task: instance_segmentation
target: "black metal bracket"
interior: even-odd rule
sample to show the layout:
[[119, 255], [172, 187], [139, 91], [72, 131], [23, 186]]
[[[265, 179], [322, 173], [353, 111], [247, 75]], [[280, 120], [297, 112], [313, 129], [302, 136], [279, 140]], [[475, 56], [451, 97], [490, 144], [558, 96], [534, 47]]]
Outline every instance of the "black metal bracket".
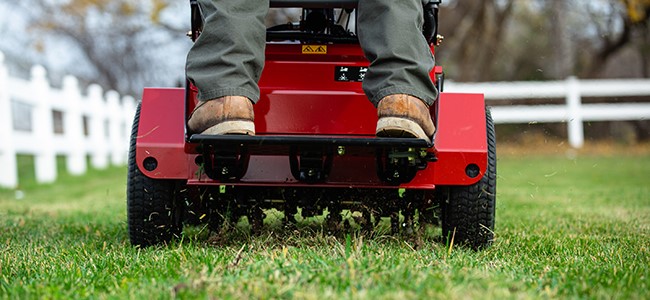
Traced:
[[409, 182], [415, 177], [418, 171], [424, 170], [429, 162], [435, 162], [437, 159], [433, 153], [429, 152], [422, 148], [399, 148], [378, 148], [376, 157], [377, 169], [377, 176], [383, 181], [390, 184], [396, 185]]
[[190, 23], [191, 21], [191, 30], [188, 34], [192, 41], [195, 42], [198, 38], [203, 29], [204, 20], [201, 8], [197, 0], [190, 0], [191, 16]]
[[327, 147], [323, 148], [319, 147], [302, 147], [292, 146], [289, 154], [291, 172], [295, 179], [303, 182], [312, 183], [325, 182], [328, 177], [332, 167], [333, 155], [333, 151], [331, 147]]
[[250, 156], [246, 148], [241, 146], [227, 147], [215, 147], [214, 145], [206, 144], [200, 147], [202, 151], [202, 164], [204, 173], [210, 178], [214, 180], [218, 180], [224, 182], [230, 182], [239, 180], [244, 176], [247, 170]]
[[424, 5], [424, 23], [422, 32], [427, 42], [437, 44], [438, 27], [438, 23], [439, 5], [442, 1], [438, 0], [433, 0]]

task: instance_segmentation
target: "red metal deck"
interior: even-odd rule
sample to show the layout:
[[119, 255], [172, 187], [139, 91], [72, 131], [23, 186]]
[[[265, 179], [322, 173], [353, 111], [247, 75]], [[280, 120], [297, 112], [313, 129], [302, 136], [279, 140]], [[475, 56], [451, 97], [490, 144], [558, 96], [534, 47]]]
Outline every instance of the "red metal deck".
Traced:
[[[294, 135], [360, 137], [373, 138], [377, 119], [376, 111], [361, 89], [361, 82], [348, 77], [349, 81], [341, 81], [337, 69], [349, 67], [358, 70], [368, 65], [358, 45], [327, 45], [327, 54], [302, 54], [302, 44], [268, 44], [267, 49], [266, 65], [260, 81], [261, 99], [255, 106], [255, 123], [257, 135]], [[487, 150], [485, 108], [483, 96], [478, 94], [459, 94], [441, 93], [439, 100], [431, 109], [437, 128], [434, 147], [428, 150], [436, 153], [438, 161], [429, 163], [426, 169], [419, 172], [411, 182], [396, 186], [388, 185], [380, 181], [376, 174], [376, 164], [374, 155], [343, 155], [334, 157], [331, 172], [327, 182], [316, 184], [299, 183], [291, 174], [288, 157], [280, 155], [251, 155], [247, 174], [239, 181], [227, 185], [336, 187], [343, 188], [353, 187], [433, 189], [437, 185], [468, 185], [477, 182], [485, 172], [487, 161]], [[186, 113], [195, 106], [195, 93], [191, 92], [187, 108], [185, 88], [170, 89], [146, 88], [143, 95], [137, 144], [136, 160], [142, 172], [149, 177], [187, 180], [189, 184], [214, 185], [224, 184], [200, 175], [199, 168], [195, 163], [196, 145], [186, 142], [185, 127]], [[148, 157], [156, 158], [158, 165], [154, 171], [143, 169], [143, 161]], [[473, 163], [481, 169], [479, 176], [469, 177], [464, 170]]]

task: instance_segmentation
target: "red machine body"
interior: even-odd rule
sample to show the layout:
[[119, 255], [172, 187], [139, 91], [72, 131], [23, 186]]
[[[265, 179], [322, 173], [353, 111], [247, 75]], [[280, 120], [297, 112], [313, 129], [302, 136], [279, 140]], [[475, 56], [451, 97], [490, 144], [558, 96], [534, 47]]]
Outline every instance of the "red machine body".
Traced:
[[[302, 218], [323, 217], [322, 228], [332, 235], [352, 228], [350, 223], [369, 233], [385, 219], [390, 219], [391, 232], [412, 235], [417, 227], [441, 225], [442, 241], [448, 244], [467, 245], [475, 249], [489, 246], [494, 238], [496, 191], [496, 142], [494, 122], [481, 94], [441, 93], [429, 110], [436, 127], [433, 143], [421, 138], [376, 137], [377, 112], [361, 88], [369, 63], [362, 52], [356, 31], [349, 20], [356, 18], [358, 0], [270, 0], [270, 7], [299, 7], [303, 13], [298, 21], [267, 27], [265, 67], [259, 82], [260, 100], [254, 107], [256, 136], [188, 134], [187, 119], [197, 104], [197, 90], [190, 84], [185, 88], [146, 88], [135, 116], [131, 134], [127, 181], [127, 220], [131, 244], [142, 247], [169, 242], [182, 234], [184, 225], [206, 225], [213, 233], [231, 229], [245, 216], [252, 234], [260, 233], [268, 208], [282, 212], [284, 228], [292, 228]], [[440, 0], [425, 0], [423, 4], [422, 37], [434, 48], [442, 39], [437, 30]], [[191, 39], [196, 42], [203, 30], [204, 17], [198, 0], [191, 0]], [[441, 92], [443, 84], [442, 68], [437, 67], [429, 74]]]
[[[439, 186], [469, 185], [477, 183], [486, 172], [488, 145], [486, 134], [486, 114], [483, 94], [440, 93], [439, 98], [430, 110], [437, 128], [433, 146], [428, 149], [438, 160], [430, 162], [409, 182], [393, 185], [381, 181], [376, 174], [375, 152], [341, 148], [333, 158], [331, 172], [325, 182], [307, 183], [292, 177], [288, 156], [277, 153], [251, 153], [247, 171], [241, 179], [231, 182], [221, 182], [209, 178], [202, 173], [197, 162], [197, 144], [190, 142], [185, 130], [187, 117], [196, 104], [196, 91], [191, 88], [146, 88], [143, 95], [136, 146], [136, 163], [142, 173], [149, 178], [185, 180], [190, 185], [265, 186], [344, 188], [396, 188], [431, 190]], [[266, 49], [266, 64], [260, 81], [261, 99], [254, 107], [256, 132], [257, 136], [297, 136], [375, 138], [376, 110], [366, 97], [361, 86], [364, 69], [369, 65], [359, 46], [354, 44], [307, 45], [296, 43], [269, 43]], [[431, 74], [434, 81], [442, 71], [438, 66]], [[156, 161], [154, 166], [146, 165], [146, 161]], [[306, 47], [322, 47], [315, 52]]]

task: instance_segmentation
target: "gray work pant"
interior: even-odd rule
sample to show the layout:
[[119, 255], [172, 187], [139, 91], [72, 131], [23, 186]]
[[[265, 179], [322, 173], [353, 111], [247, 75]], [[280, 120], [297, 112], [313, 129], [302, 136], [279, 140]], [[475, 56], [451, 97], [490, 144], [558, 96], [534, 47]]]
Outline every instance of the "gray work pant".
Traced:
[[[259, 101], [260, 91], [257, 83], [263, 69], [266, 30], [264, 20], [269, 8], [269, 0], [199, 0], [205, 19], [204, 30], [188, 54], [186, 70], [188, 78], [199, 90], [198, 100], [204, 101], [225, 96], [244, 96], [255, 102]], [[427, 43], [421, 32], [423, 23], [423, 9], [422, 0], [359, 0], [358, 9], [358, 37], [365, 54], [371, 63], [363, 83], [363, 88], [368, 98], [376, 106], [383, 97], [394, 94], [408, 94], [416, 97], [431, 105], [437, 97], [437, 92], [428, 74], [434, 66], [434, 60]]]

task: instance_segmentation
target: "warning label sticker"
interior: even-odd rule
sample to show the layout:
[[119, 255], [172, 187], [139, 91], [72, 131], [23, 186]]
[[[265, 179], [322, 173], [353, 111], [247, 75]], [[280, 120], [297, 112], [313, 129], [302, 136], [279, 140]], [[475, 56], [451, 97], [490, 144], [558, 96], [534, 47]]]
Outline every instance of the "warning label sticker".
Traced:
[[327, 54], [327, 46], [325, 45], [302, 45], [302, 54]]
[[361, 82], [364, 80], [368, 67], [346, 66], [335, 66], [335, 81], [344, 82]]

